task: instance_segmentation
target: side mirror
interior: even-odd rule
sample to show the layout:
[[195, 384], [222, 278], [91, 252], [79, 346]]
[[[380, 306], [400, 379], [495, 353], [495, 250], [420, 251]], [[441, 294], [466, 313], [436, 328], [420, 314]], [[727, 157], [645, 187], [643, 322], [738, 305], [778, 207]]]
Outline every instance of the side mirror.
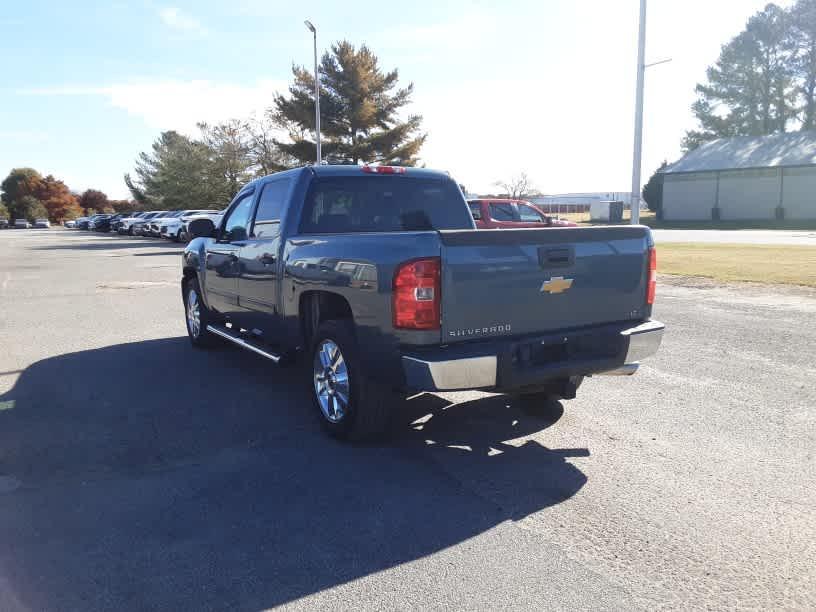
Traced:
[[474, 220], [481, 220], [482, 216], [480, 211], [471, 209], [471, 213]]
[[188, 233], [191, 238], [208, 237], [214, 237], [216, 229], [212, 220], [207, 218], [201, 218], [199, 219], [195, 219], [189, 222], [188, 227]]

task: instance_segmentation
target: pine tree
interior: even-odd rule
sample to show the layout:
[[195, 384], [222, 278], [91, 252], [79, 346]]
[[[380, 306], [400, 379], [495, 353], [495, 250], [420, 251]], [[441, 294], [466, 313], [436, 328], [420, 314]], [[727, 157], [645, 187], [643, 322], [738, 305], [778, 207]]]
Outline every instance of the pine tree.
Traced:
[[791, 10], [790, 26], [791, 30], [791, 42], [794, 53], [793, 60], [793, 70], [798, 81], [797, 88], [802, 102], [801, 113], [802, 129], [816, 130], [816, 0], [799, 0]]
[[[410, 115], [403, 122], [398, 115], [399, 111], [409, 103], [413, 92], [413, 83], [403, 88], [397, 88], [398, 71], [382, 72], [377, 57], [363, 44], [358, 50], [346, 40], [332, 45], [331, 53], [324, 54], [320, 66], [320, 97], [322, 148], [326, 158], [354, 163], [369, 162], [398, 165], [415, 165], [418, 160], [417, 156], [426, 136], [420, 132], [422, 118], [418, 115]], [[315, 161], [316, 145], [311, 139], [315, 127], [314, 78], [304, 67], [293, 66], [294, 83], [289, 88], [289, 96], [276, 95], [273, 112], [280, 125], [289, 132], [291, 143], [276, 142], [283, 153], [303, 162]]]
[[125, 179], [135, 200], [145, 203], [148, 207], [169, 209], [223, 207], [229, 202], [229, 184], [214, 166], [210, 149], [203, 143], [195, 141], [174, 131], [168, 131], [162, 133], [152, 146], [151, 153], [141, 153], [136, 161], [135, 180], [126, 175]]
[[663, 172], [668, 164], [664, 160], [661, 165], [650, 178], [642, 190], [642, 196], [651, 212], [658, 212], [662, 207], [664, 177]]
[[683, 142], [684, 149], [690, 150], [709, 140], [740, 135], [756, 136], [786, 131], [789, 121], [795, 117], [795, 91], [793, 80], [789, 15], [775, 4], [769, 4], [749, 20], [745, 30], [724, 46], [716, 63], [707, 69], [707, 82], [696, 85], [698, 97], [692, 107], [701, 129], [688, 131]]

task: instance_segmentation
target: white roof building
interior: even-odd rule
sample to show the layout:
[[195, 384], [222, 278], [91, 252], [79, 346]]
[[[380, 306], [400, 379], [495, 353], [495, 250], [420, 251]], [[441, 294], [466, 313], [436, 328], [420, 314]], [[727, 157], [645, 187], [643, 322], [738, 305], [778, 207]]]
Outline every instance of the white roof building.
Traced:
[[721, 139], [704, 144], [664, 170], [663, 199], [663, 217], [667, 220], [705, 220], [716, 218], [725, 220], [794, 219], [816, 219], [816, 131], [804, 131], [756, 137], [740, 137]]

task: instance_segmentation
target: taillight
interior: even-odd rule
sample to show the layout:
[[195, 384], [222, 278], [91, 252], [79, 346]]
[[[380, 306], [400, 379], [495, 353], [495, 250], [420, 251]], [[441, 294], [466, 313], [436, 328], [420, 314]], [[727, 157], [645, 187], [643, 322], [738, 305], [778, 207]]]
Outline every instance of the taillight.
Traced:
[[649, 257], [648, 276], [646, 300], [647, 304], [651, 305], [654, 303], [656, 288], [656, 270], [657, 266], [656, 255], [656, 249], [653, 247], [649, 249]]
[[392, 298], [393, 324], [395, 328], [428, 330], [440, 328], [440, 316], [441, 284], [440, 280], [441, 264], [439, 257], [408, 261], [399, 265], [394, 276]]
[[406, 167], [394, 166], [378, 166], [362, 165], [361, 170], [366, 173], [383, 174], [404, 174], [408, 171]]

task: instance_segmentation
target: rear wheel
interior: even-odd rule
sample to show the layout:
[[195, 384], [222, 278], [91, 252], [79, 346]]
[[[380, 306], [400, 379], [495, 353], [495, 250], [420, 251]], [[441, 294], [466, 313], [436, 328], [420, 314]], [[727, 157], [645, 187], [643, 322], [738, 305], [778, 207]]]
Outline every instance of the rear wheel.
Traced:
[[192, 344], [197, 347], [210, 347], [219, 343], [219, 338], [207, 330], [207, 326], [216, 322], [214, 317], [201, 299], [201, 291], [197, 279], [190, 279], [184, 284], [183, 295], [185, 310], [185, 316], [188, 335]]
[[391, 413], [397, 399], [397, 395], [368, 377], [359, 358], [359, 352], [352, 324], [345, 320], [323, 322], [319, 327], [311, 346], [311, 358], [307, 364], [307, 369], [310, 373], [313, 401], [323, 428], [332, 436], [340, 439], [363, 440], [381, 437], [387, 432]]

